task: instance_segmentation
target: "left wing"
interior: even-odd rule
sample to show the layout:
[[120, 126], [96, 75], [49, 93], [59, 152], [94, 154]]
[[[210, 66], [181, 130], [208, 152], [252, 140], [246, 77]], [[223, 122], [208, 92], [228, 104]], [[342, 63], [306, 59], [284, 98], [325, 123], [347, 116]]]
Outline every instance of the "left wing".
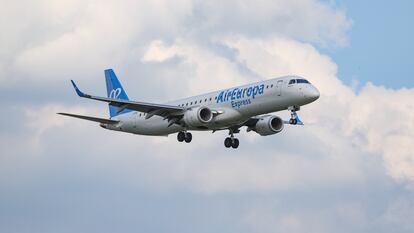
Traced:
[[127, 100], [109, 98], [89, 95], [84, 93], [80, 91], [73, 80], [71, 80], [72, 84], [74, 87], [77, 94], [81, 97], [109, 103], [110, 105], [118, 107], [118, 113], [126, 109], [129, 109], [141, 112], [147, 113], [146, 118], [147, 119], [155, 115], [161, 116], [167, 118], [170, 116], [178, 115], [182, 115], [184, 111], [184, 107], [175, 106], [171, 105], [157, 104], [143, 102], [139, 102]]

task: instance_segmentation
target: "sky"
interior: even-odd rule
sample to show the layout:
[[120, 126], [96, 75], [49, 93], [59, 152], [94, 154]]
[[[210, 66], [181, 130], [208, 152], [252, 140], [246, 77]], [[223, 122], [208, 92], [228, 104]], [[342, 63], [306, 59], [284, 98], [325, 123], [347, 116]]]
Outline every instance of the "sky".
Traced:
[[348, 84], [356, 83], [363, 84], [367, 82], [372, 82], [378, 85], [383, 85], [387, 87], [396, 89], [404, 87], [408, 88], [413, 86], [414, 81], [410, 67], [414, 66], [414, 61], [412, 57], [414, 45], [410, 42], [414, 40], [414, 32], [409, 25], [412, 20], [410, 10], [414, 5], [412, 1], [403, 0], [392, 4], [385, 1], [378, 1], [372, 4], [372, 1], [338, 1], [337, 4], [346, 9], [347, 14], [353, 21], [352, 29], [348, 33], [349, 45], [341, 48], [322, 50], [331, 56], [339, 66], [338, 73], [338, 77]]
[[[261, 233], [282, 232], [414, 232], [414, 205], [414, 93], [410, 55], [413, 53], [410, 2], [286, 0], [226, 1], [162, 1], [58, 0], [18, 1], [0, 0], [0, 90], [1, 94], [0, 148], [0, 232], [18, 233], [33, 232], [246, 232]], [[289, 74], [303, 75], [321, 91], [321, 97], [316, 102], [303, 107], [299, 114], [305, 123], [304, 127], [286, 126], [282, 133], [265, 137], [244, 130], [238, 135], [241, 145], [237, 150], [228, 150], [222, 145], [227, 132], [194, 132], [192, 144], [177, 143], [175, 134], [168, 137], [148, 137], [107, 131], [93, 123], [57, 116], [56, 112], [68, 112], [103, 117], [108, 117], [107, 105], [77, 98], [68, 80], [74, 79], [85, 92], [105, 96], [104, 69], [114, 68], [131, 99], [158, 103], [242, 84]], [[287, 111], [273, 114], [287, 118]]]

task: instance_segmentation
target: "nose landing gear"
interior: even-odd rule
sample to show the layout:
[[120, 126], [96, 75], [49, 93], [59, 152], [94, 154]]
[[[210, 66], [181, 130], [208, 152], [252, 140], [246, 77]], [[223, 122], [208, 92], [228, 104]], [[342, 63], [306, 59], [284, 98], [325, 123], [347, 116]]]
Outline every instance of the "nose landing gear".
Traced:
[[292, 117], [289, 121], [289, 124], [294, 125], [298, 124], [297, 123], [297, 120], [296, 119]]
[[297, 107], [293, 106], [295, 107], [291, 107], [287, 109], [291, 111], [291, 117], [289, 121], [289, 124], [294, 125], [303, 125], [302, 121], [300, 120], [298, 115], [297, 115], [296, 111], [299, 111], [300, 109], [301, 108]]

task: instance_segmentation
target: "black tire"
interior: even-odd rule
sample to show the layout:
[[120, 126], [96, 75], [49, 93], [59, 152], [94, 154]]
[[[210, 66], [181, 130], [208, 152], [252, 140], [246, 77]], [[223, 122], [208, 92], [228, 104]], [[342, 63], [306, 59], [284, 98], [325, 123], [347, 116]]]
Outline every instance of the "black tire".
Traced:
[[185, 136], [185, 141], [186, 143], [190, 143], [192, 140], [192, 134], [190, 133], [186, 133]]
[[185, 133], [183, 132], [179, 132], [177, 135], [177, 139], [179, 142], [183, 142], [185, 139]]
[[234, 148], [235, 149], [239, 147], [239, 140], [236, 138], [235, 137], [232, 141], [232, 146], [231, 144], [232, 148]]
[[232, 145], [232, 139], [228, 137], [224, 140], [224, 144], [226, 148], [230, 148]]
[[294, 123], [294, 119], [291, 119], [290, 118], [289, 123], [293, 125]]
[[297, 123], [297, 119], [293, 119], [293, 124], [296, 125]]

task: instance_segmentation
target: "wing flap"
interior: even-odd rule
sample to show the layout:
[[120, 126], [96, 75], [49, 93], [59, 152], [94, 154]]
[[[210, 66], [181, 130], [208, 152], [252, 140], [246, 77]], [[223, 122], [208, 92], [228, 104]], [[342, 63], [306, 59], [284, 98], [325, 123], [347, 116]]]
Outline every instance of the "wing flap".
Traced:
[[67, 116], [81, 119], [86, 120], [102, 123], [107, 124], [115, 124], [119, 122], [120, 121], [115, 120], [100, 118], [88, 116], [72, 114], [68, 113], [58, 113], [56, 114]]

